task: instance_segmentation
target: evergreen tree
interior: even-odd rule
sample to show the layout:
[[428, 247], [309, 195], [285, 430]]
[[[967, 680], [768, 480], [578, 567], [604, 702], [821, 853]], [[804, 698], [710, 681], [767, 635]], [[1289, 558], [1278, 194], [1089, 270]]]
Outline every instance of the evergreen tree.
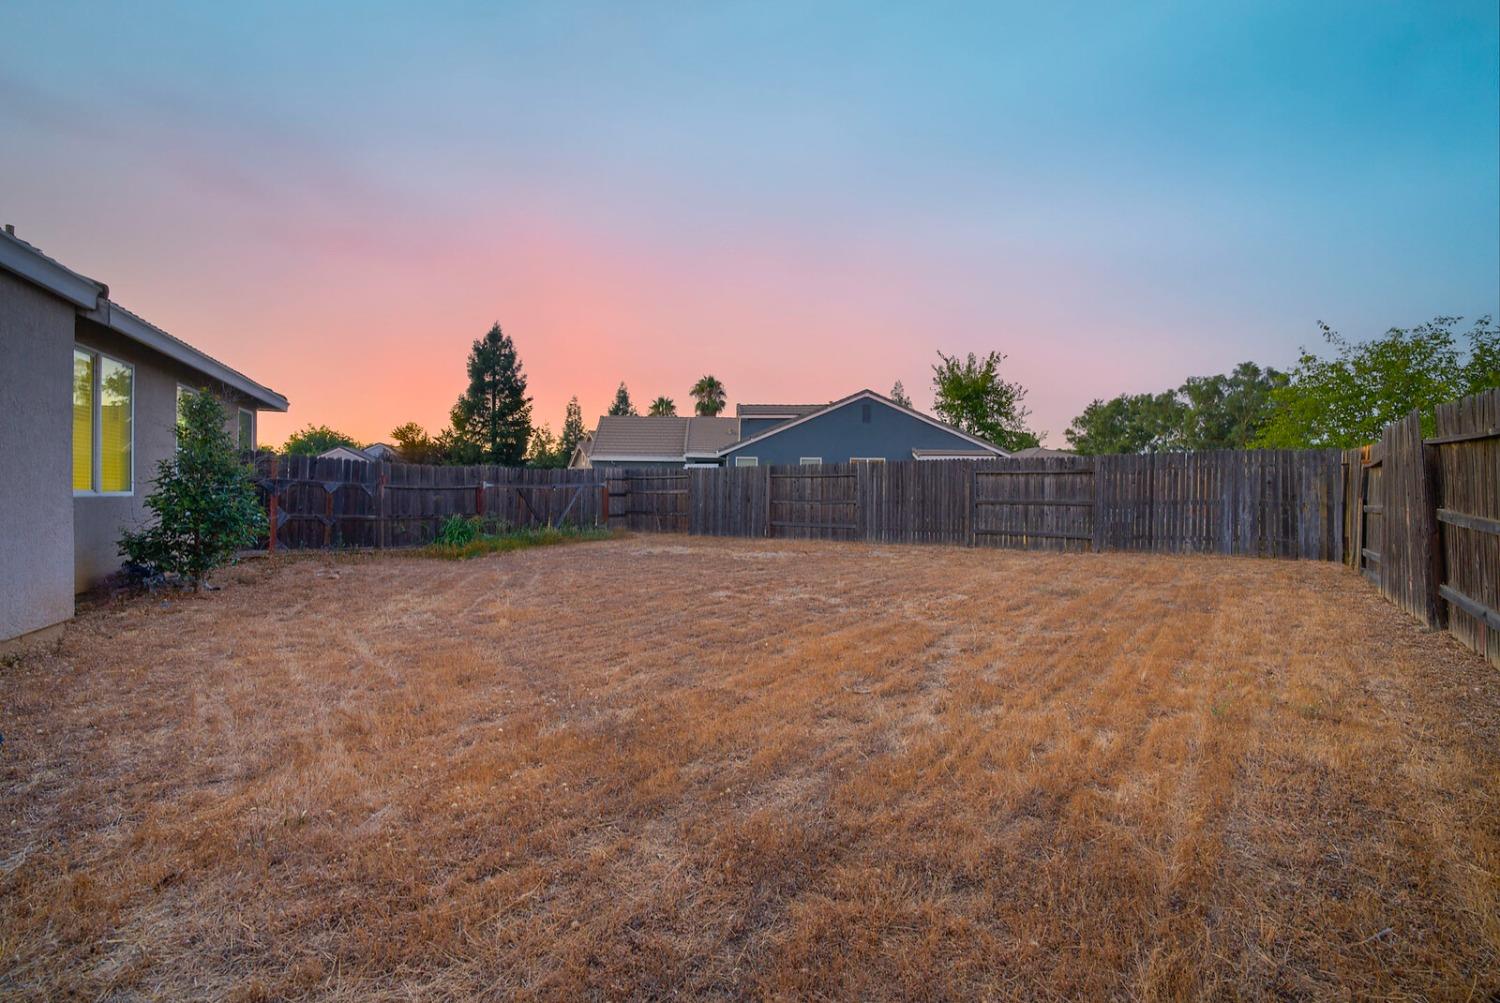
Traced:
[[460, 462], [518, 465], [523, 461], [531, 436], [531, 399], [525, 394], [527, 383], [514, 344], [496, 322], [483, 338], [473, 343], [467, 365], [469, 386], [451, 411], [453, 439], [467, 447], [456, 450]]
[[913, 403], [905, 390], [902, 381], [898, 379], [894, 383], [890, 392], [890, 397], [893, 402], [904, 407], [911, 408]]
[[613, 416], [633, 416], [638, 413], [630, 398], [626, 384], [622, 381], [617, 389], [614, 400], [606, 414]]
[[695, 413], [700, 416], [716, 416], [724, 409], [726, 401], [726, 392], [723, 384], [713, 375], [705, 375], [698, 380], [690, 390], [690, 394], [695, 400]]
[[652, 416], [676, 416], [675, 401], [664, 396], [660, 396], [651, 402], [648, 413]]
[[155, 515], [155, 523], [138, 532], [124, 531], [119, 546], [121, 555], [148, 574], [174, 574], [201, 590], [208, 572], [232, 561], [238, 551], [252, 545], [268, 525], [255, 490], [253, 469], [238, 459], [238, 451], [226, 428], [226, 412], [217, 399], [208, 393], [193, 393], [180, 400], [176, 451], [158, 463], [154, 489], [144, 504]]
[[574, 396], [569, 401], [567, 405], [558, 445], [562, 455], [564, 467], [570, 462], [578, 444], [586, 433], [578, 398]]

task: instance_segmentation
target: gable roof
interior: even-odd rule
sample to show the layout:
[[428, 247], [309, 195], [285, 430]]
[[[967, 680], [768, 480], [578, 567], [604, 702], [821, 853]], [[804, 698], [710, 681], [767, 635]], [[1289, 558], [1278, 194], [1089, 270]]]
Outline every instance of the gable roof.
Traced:
[[725, 456], [749, 444], [761, 442], [796, 426], [859, 400], [872, 400], [945, 431], [995, 455], [1003, 457], [1009, 455], [1006, 451], [988, 441], [972, 435], [923, 413], [902, 405], [870, 389], [864, 389], [841, 399], [820, 407], [792, 420], [785, 422], [719, 450], [717, 456]]
[[748, 403], [736, 405], [736, 418], [788, 418], [801, 417], [829, 406], [825, 404], [760, 404]]
[[712, 417], [646, 416], [635, 415], [619, 416], [604, 415], [599, 418], [588, 453], [591, 460], [682, 461], [689, 455], [715, 456], [720, 449], [739, 438], [739, 422], [737, 418]]
[[9, 230], [0, 232], [0, 266], [74, 305], [83, 316], [240, 392], [265, 409], [285, 411], [290, 407], [286, 398], [159, 328], [111, 300], [106, 285], [67, 268]]

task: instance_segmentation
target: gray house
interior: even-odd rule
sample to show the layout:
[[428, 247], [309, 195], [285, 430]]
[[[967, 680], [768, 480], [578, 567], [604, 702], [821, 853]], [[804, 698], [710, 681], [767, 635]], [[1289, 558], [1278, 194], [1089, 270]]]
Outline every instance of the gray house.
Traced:
[[0, 643], [45, 628], [72, 617], [75, 596], [120, 567], [117, 544], [121, 529], [140, 525], [148, 514], [143, 504], [157, 463], [175, 450], [177, 401], [184, 393], [211, 392], [227, 403], [229, 431], [243, 449], [255, 448], [258, 411], [286, 411], [288, 400], [112, 302], [106, 285], [69, 269], [18, 238], [8, 226], [0, 237], [0, 457], [6, 458], [9, 475], [0, 481], [0, 509], [10, 514], [0, 525]]
[[995, 445], [867, 389], [825, 405], [741, 405], [738, 409], [742, 434], [736, 442], [718, 452], [720, 463], [732, 466], [781, 465], [860, 462], [890, 462], [938, 459], [980, 459], [1008, 455]]
[[576, 451], [571, 465], [628, 467], [703, 465], [722, 466], [791, 465], [953, 459], [980, 459], [1009, 455], [997, 446], [867, 389], [827, 404], [740, 404], [734, 418], [628, 416], [602, 417], [589, 445]]

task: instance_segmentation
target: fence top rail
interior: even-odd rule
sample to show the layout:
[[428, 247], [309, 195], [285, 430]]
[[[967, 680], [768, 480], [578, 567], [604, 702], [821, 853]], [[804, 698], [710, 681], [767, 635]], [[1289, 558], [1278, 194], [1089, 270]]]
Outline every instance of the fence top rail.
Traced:
[[1455, 434], [1424, 439], [1423, 444], [1437, 446], [1466, 442], [1486, 440], [1500, 438], [1500, 427], [1494, 427], [1487, 430], [1467, 433]]

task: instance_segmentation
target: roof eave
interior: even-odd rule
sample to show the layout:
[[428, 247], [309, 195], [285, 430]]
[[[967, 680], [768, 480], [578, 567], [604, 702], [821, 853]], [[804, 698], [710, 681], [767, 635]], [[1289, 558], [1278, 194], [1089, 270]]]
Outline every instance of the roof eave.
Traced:
[[108, 300], [103, 298], [97, 308], [86, 315], [118, 333], [198, 371], [241, 393], [262, 405], [262, 409], [283, 412], [289, 409], [289, 402], [284, 396], [263, 386]]
[[0, 239], [0, 266], [86, 311], [96, 309], [102, 297], [107, 294], [107, 287], [50, 259], [19, 239], [7, 235]]

